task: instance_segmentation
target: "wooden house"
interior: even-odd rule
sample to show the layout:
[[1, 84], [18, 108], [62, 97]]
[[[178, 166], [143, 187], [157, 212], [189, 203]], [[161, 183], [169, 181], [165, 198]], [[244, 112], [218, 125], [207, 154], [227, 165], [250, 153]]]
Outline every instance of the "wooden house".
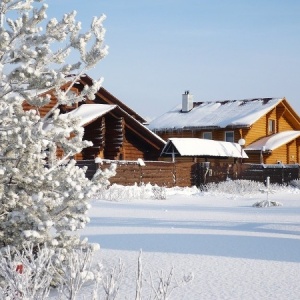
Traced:
[[285, 98], [263, 98], [239, 100], [234, 100], [207, 102], [194, 102], [191, 94], [187, 91], [182, 96], [182, 103], [149, 123], [149, 128], [165, 140], [169, 138], [198, 138], [239, 143], [241, 144], [249, 157], [245, 162], [254, 163], [274, 164], [278, 163], [289, 164], [300, 163], [300, 118]]
[[[147, 128], [144, 124], [146, 121], [134, 111], [128, 107], [102, 87], [96, 92], [94, 100], [87, 99], [73, 106], [63, 106], [59, 107], [62, 113], [73, 116], [80, 117], [84, 130], [84, 140], [92, 141], [94, 146], [86, 148], [80, 153], [76, 154], [75, 160], [87, 160], [99, 157], [103, 159], [118, 160], [135, 160], [139, 159], [148, 160], [157, 160], [166, 142]], [[91, 85], [92, 79], [85, 75], [80, 78], [73, 86], [71, 90], [74, 94], [79, 94], [86, 85]], [[51, 100], [48, 104], [38, 109], [41, 116], [45, 116], [57, 102], [54, 94], [50, 91], [43, 93], [52, 95]], [[24, 109], [34, 109], [25, 101], [23, 105]], [[66, 88], [68, 84], [61, 88]]]

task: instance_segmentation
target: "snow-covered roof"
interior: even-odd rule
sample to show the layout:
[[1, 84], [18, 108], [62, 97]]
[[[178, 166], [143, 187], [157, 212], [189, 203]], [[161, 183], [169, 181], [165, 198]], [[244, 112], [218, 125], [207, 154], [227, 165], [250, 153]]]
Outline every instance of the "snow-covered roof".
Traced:
[[299, 137], [300, 137], [300, 131], [285, 131], [283, 132], [277, 133], [263, 138], [249, 145], [245, 148], [245, 151], [259, 151], [263, 149], [264, 146], [264, 151], [271, 151]]
[[210, 156], [221, 157], [248, 158], [247, 154], [244, 151], [239, 144], [221, 141], [217, 141], [205, 139], [193, 138], [170, 138], [165, 146], [162, 151], [161, 155], [172, 155], [173, 148], [180, 156], [193, 156], [212, 157]]
[[[126, 118], [128, 125], [130, 122], [130, 127], [134, 129], [135, 133], [138, 134], [144, 138], [149, 138], [157, 144], [156, 146], [163, 147], [166, 143], [162, 138], [148, 128], [143, 124], [141, 123], [128, 113], [117, 105], [101, 104], [84, 104], [68, 113], [62, 114], [61, 113], [60, 117], [65, 119], [74, 117], [79, 119], [79, 125], [84, 126], [92, 122], [96, 119], [100, 117], [113, 110], [122, 116]], [[49, 130], [53, 127], [51, 120], [50, 122], [45, 124], [43, 128], [45, 131]], [[60, 129], [66, 131], [66, 128]]]
[[104, 115], [115, 108], [116, 108], [116, 105], [98, 104], [83, 104], [76, 109], [71, 111], [71, 112], [64, 114], [64, 116], [76, 117], [80, 117], [80, 125], [82, 126]]
[[271, 110], [283, 100], [283, 98], [260, 98], [258, 99], [234, 100], [210, 102], [202, 102], [194, 103], [194, 106], [192, 110], [188, 112], [182, 112], [182, 106], [180, 105], [176, 106], [176, 107], [150, 122], [149, 127], [152, 130], [164, 130], [196, 128], [209, 128], [207, 127], [215, 128], [238, 127], [249, 127], [261, 117]]
[[[74, 110], [68, 113], [62, 114], [61, 113], [60, 117], [66, 119], [69, 117], [73, 118], [71, 117], [79, 118], [79, 126], [83, 126], [91, 122], [99, 117], [104, 115], [108, 112], [116, 108], [116, 105], [93, 104], [83, 104]], [[50, 129], [54, 127], [53, 126], [51, 119], [50, 122], [46, 122], [43, 127], [44, 131], [52, 130]], [[64, 128], [63, 128], [60, 129], [66, 131], [68, 130]], [[68, 129], [71, 130], [71, 128]]]

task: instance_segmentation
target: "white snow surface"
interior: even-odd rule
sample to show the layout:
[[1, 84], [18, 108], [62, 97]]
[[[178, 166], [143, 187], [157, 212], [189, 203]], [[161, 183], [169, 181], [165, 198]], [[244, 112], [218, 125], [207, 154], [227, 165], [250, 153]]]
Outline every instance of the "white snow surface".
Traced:
[[[60, 114], [61, 119], [74, 118], [78, 118], [79, 120], [79, 126], [84, 126], [90, 123], [96, 119], [104, 115], [118, 106], [115, 105], [99, 104], [84, 104], [69, 112], [64, 114]], [[46, 123], [43, 128], [46, 131], [50, 130], [54, 127], [52, 123]], [[72, 131], [72, 128], [67, 129], [63, 128], [64, 129], [56, 129], [56, 131], [62, 131], [66, 132], [68, 131]]]
[[68, 116], [72, 117], [76, 117], [80, 118], [80, 126], [83, 126], [104, 115], [115, 108], [116, 108], [116, 105], [98, 104], [84, 104], [75, 109], [70, 112], [63, 115], [64, 116], [68, 117]]
[[[170, 299], [174, 300], [225, 299], [237, 300], [264, 299], [300, 299], [300, 190], [285, 187], [269, 195], [269, 200], [281, 202], [282, 206], [265, 208], [255, 208], [251, 206], [256, 202], [266, 199], [266, 194], [256, 193], [237, 194], [232, 191], [227, 193], [200, 192], [197, 188], [179, 188], [167, 189], [167, 200], [135, 199], [113, 201], [95, 200], [90, 211], [91, 223], [82, 231], [83, 236], [87, 236], [90, 242], [100, 243], [101, 249], [95, 254], [95, 263], [99, 262], [111, 266], [117, 266], [120, 258], [125, 265], [125, 273], [117, 299], [135, 299], [135, 282], [139, 250], [143, 251], [142, 258], [145, 278], [152, 272], [154, 278], [156, 271], [164, 270], [166, 275], [173, 266], [175, 277], [179, 279], [185, 274], [192, 272], [195, 277], [190, 284], [175, 290]], [[86, 287], [81, 293], [79, 299], [89, 299], [90, 287]], [[120, 190], [126, 195], [126, 187]], [[149, 288], [144, 284], [144, 292]]]
[[300, 131], [282, 131], [284, 132], [277, 133], [270, 136], [265, 137], [251, 144], [244, 149], [247, 151], [260, 150], [264, 147], [265, 147], [265, 151], [271, 150], [271, 151], [285, 144], [286, 144], [300, 136]]
[[167, 143], [167, 144], [162, 151], [163, 154], [165, 149], [167, 149], [170, 143], [174, 145], [178, 151], [181, 156], [212, 156], [223, 157], [248, 158], [247, 154], [243, 150], [239, 144], [221, 141], [217, 141], [205, 139], [193, 138], [170, 138]]
[[183, 113], [181, 104], [150, 122], [148, 127], [152, 130], [166, 130], [192, 128], [204, 128], [208, 127], [219, 128], [224, 128], [228, 126], [243, 126], [248, 127], [257, 121], [261, 117], [274, 108], [277, 104], [283, 100], [283, 98], [268, 98], [268, 100], [263, 98], [261, 99], [256, 99], [234, 100], [210, 102], [203, 102], [199, 105], [195, 105], [193, 109], [187, 113]]

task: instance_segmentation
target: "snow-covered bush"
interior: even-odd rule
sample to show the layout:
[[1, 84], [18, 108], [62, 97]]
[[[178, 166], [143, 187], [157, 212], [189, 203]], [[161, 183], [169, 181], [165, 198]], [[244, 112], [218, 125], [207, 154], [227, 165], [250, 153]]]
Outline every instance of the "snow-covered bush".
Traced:
[[125, 186], [114, 184], [106, 188], [98, 191], [94, 196], [98, 199], [113, 201], [125, 200], [144, 199], [148, 199], [163, 200], [167, 198], [167, 187], [160, 187], [156, 185], [147, 184], [137, 185], [137, 184], [130, 186]]
[[[230, 181], [225, 181], [217, 183], [209, 183], [205, 185], [204, 191], [207, 191], [215, 193], [221, 193], [239, 195], [247, 195], [256, 194], [261, 190], [265, 189], [265, 184], [261, 182], [248, 180], [228, 180]], [[270, 187], [273, 191], [278, 191], [283, 189], [284, 187], [281, 185], [275, 184], [271, 184]]]
[[260, 189], [264, 188], [264, 184], [261, 182], [246, 180], [235, 180], [233, 181], [229, 180], [231, 181], [227, 181], [216, 183], [210, 183], [206, 184], [206, 190], [212, 192], [220, 193], [241, 194], [246, 194], [257, 193]]
[[[138, 260], [138, 268], [136, 284], [136, 296], [135, 300], [139, 300], [143, 299], [144, 294], [146, 299], [161, 300], [165, 300], [172, 299], [171, 297], [176, 289], [181, 288], [190, 283], [194, 278], [194, 274], [192, 273], [185, 275], [178, 279], [173, 266], [169, 272], [162, 270], [157, 271], [155, 276], [150, 272], [148, 276], [144, 271], [143, 267], [144, 268], [142, 260], [142, 253], [141, 251]], [[147, 294], [143, 293], [143, 287], [146, 284], [151, 290]]]
[[[88, 288], [90, 296], [88, 299], [98, 300], [103, 299], [112, 300], [117, 298], [120, 289], [123, 283], [123, 277], [127, 270], [125, 265], [120, 259], [118, 265], [111, 267], [105, 266], [98, 262], [96, 266], [93, 260], [93, 252], [89, 249], [74, 249], [67, 253], [65, 249], [58, 249], [54, 250], [45, 246], [38, 251], [34, 251], [34, 245], [27, 243], [23, 246], [21, 251], [14, 247], [7, 247], [3, 253], [0, 253], [0, 274], [5, 280], [5, 284], [0, 285], [0, 299], [11, 300], [38, 300], [49, 299], [72, 300], [79, 299], [83, 288]], [[172, 267], [170, 271], [159, 270], [155, 274], [147, 273], [144, 269], [142, 258], [142, 251], [138, 258], [136, 278], [131, 279], [136, 282], [134, 293], [135, 292], [135, 300], [147, 299], [168, 300], [175, 289], [182, 288], [193, 280], [194, 275], [191, 273], [178, 278], [175, 274], [175, 269]], [[58, 285], [55, 290], [51, 288], [51, 283], [59, 277]]]
[[283, 205], [279, 202], [275, 201], [263, 200], [264, 201], [259, 201], [253, 204], [252, 206], [255, 207], [261, 208], [266, 207], [281, 206]]
[[97, 270], [92, 269], [92, 249], [73, 249], [68, 252], [64, 249], [58, 249], [54, 250], [45, 246], [42, 248], [36, 249], [31, 243], [25, 243], [20, 252], [16, 247], [7, 247], [3, 253], [0, 253], [0, 276], [5, 279], [0, 286], [0, 293], [1, 299], [13, 299], [39, 300], [48, 299], [52, 282], [57, 280], [57, 293], [60, 299], [64, 299], [75, 300], [83, 285], [89, 282], [96, 284], [102, 280], [101, 275]]
[[155, 185], [154, 185], [152, 189], [154, 199], [159, 200], [165, 200], [167, 198], [166, 193], [166, 188], [164, 187], [159, 186]]
[[[149, 184], [125, 186], [114, 184], [97, 192], [94, 196], [97, 199], [113, 201], [144, 199], [153, 199], [157, 200], [168, 199], [175, 195], [183, 195], [188, 196], [199, 195], [199, 187], [194, 186], [190, 187], [178, 187], [178, 186], [170, 188]], [[209, 183], [200, 189], [200, 193], [204, 193], [208, 192], [213, 194], [243, 195], [247, 196], [255, 195], [266, 189], [266, 185], [263, 182], [244, 180], [227, 181], [216, 183]], [[291, 192], [295, 192], [295, 188], [291, 187], [287, 189], [287, 187], [279, 184], [270, 184], [270, 190], [273, 192], [278, 192], [283, 190]]]
[[296, 180], [292, 180], [289, 184], [291, 186], [295, 188], [296, 188], [300, 189], [300, 179], [294, 179]]
[[[93, 283], [97, 286], [102, 280], [102, 274], [95, 269], [92, 264], [92, 253], [91, 249], [73, 249], [71, 252], [63, 253], [64, 249], [61, 249], [56, 256], [58, 266], [54, 269], [58, 272], [53, 275], [59, 276], [59, 285], [57, 288], [60, 298], [71, 300], [77, 299], [77, 297], [83, 286], [89, 282]], [[59, 258], [58, 255], [65, 257], [63, 259]]]
[[[80, 34], [81, 26], [75, 19], [75, 12], [64, 15], [61, 21], [54, 19], [47, 21], [47, 4], [38, 4], [33, 0], [6, 0], [0, 2], [0, 164], [0, 250], [4, 251], [9, 245], [21, 248], [24, 241], [29, 241], [36, 246], [46, 244], [50, 247], [71, 249], [88, 245], [72, 232], [84, 227], [89, 220], [86, 213], [90, 206], [89, 201], [93, 193], [107, 184], [107, 180], [112, 173], [99, 171], [91, 181], [85, 177], [86, 169], [77, 168], [72, 156], [92, 143], [82, 140], [84, 131], [78, 119], [63, 117], [58, 108], [62, 105], [71, 105], [86, 98], [93, 99], [95, 92], [100, 88], [101, 80], [97, 81], [91, 86], [86, 86], [81, 94], [76, 96], [69, 92], [72, 85], [85, 72], [107, 55], [107, 47], [103, 46], [104, 35], [105, 31], [102, 26], [104, 17], [95, 17], [88, 33]], [[47, 91], [58, 100], [44, 117], [39, 114], [39, 109], [50, 102], [50, 96]], [[71, 64], [65, 63], [73, 49], [80, 57], [79, 63]], [[34, 109], [26, 111], [22, 108], [25, 99]], [[56, 156], [58, 146], [64, 154], [60, 157]], [[45, 30], [41, 27], [46, 23]]]
[[0, 277], [4, 278], [0, 285], [0, 299], [22, 299], [39, 300], [46, 299], [50, 291], [50, 284], [52, 280], [54, 271], [51, 262], [54, 251], [46, 247], [39, 249], [34, 249], [33, 245], [25, 243], [20, 251], [14, 247], [8, 247], [1, 253], [0, 251]]

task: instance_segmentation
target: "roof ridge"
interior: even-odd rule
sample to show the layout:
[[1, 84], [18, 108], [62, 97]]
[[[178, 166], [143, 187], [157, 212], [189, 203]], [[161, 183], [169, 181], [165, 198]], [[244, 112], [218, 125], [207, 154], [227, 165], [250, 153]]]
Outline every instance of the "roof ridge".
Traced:
[[260, 100], [265, 101], [276, 100], [280, 100], [285, 98], [283, 97], [261, 97], [259, 98], [255, 98], [237, 99], [231, 99], [219, 100], [201, 101], [195, 101], [193, 102], [198, 104], [208, 103], [222, 103], [239, 102], [248, 102]]

